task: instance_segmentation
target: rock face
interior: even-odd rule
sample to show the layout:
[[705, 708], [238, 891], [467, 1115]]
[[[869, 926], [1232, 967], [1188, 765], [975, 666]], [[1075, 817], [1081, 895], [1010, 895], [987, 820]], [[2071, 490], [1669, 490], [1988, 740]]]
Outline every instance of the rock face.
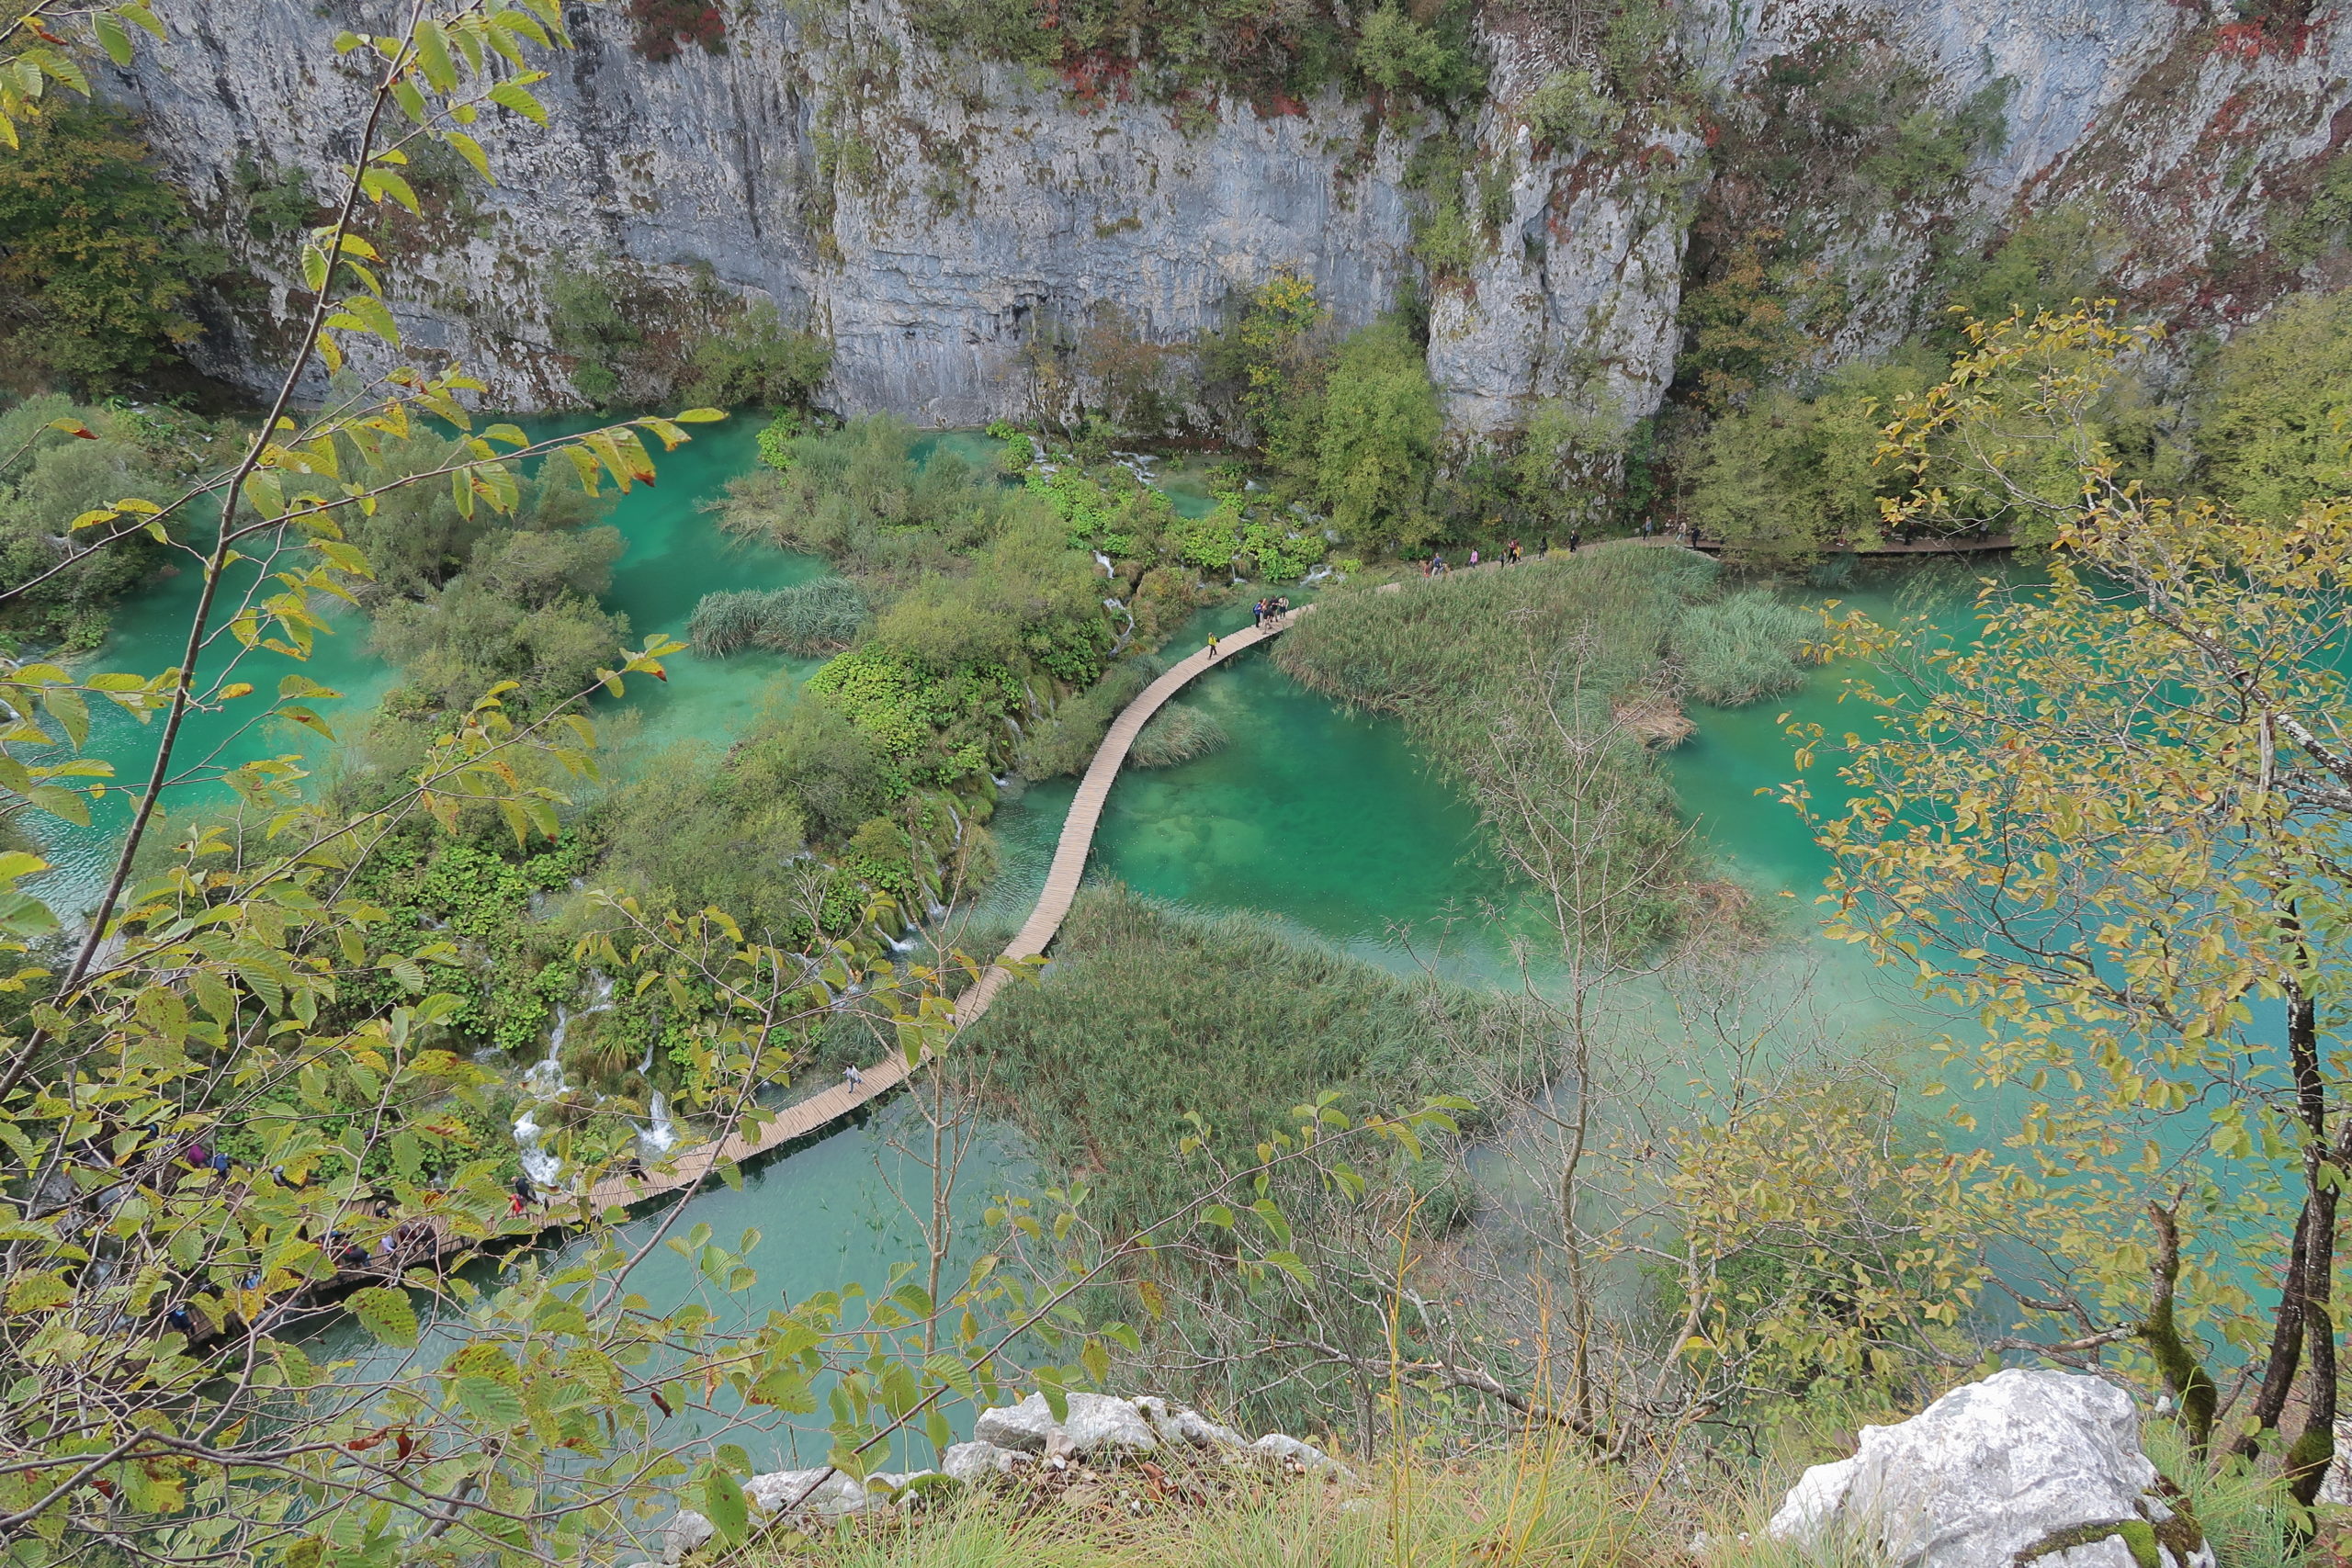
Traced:
[[1949, 1393], [1916, 1417], [1893, 1427], [1865, 1427], [1854, 1457], [1808, 1470], [1770, 1522], [1771, 1536], [1813, 1547], [1848, 1541], [1863, 1545], [1899, 1568], [2130, 1568], [2154, 1562], [2167, 1568], [2214, 1568], [2214, 1556], [2189, 1518], [2165, 1502], [2156, 1468], [2139, 1450], [2137, 1416], [2128, 1393], [2100, 1378], [2053, 1371], [2011, 1370]]
[[[519, 411], [576, 403], [565, 356], [551, 352], [551, 262], [618, 277], [657, 336], [710, 298], [766, 299], [833, 339], [832, 405], [956, 425], [1030, 412], [1043, 396], [1034, 368], [1111, 313], [1147, 344], [1183, 344], [1220, 325], [1233, 294], [1287, 266], [1312, 279], [1339, 327], [1361, 325], [1417, 286], [1429, 304], [1429, 365], [1456, 431], [1474, 435], [1521, 423], [1532, 400], [1565, 395], [1628, 421], [1656, 408], [1674, 365], [1687, 235], [1709, 178], [1711, 130], [1662, 119], [1595, 146], [1541, 146], [1520, 108], [1566, 61], [1557, 41], [1499, 6], [1479, 22], [1489, 94], [1458, 132], [1469, 158], [1457, 196], [1480, 232], [1459, 269], [1432, 279], [1413, 248], [1430, 197], [1407, 174], [1441, 123], [1434, 114], [1384, 115], [1334, 92], [1307, 104], [1195, 100], [1182, 107], [1093, 93], [934, 46], [911, 25], [905, 0], [847, 0], [836, 6], [730, 6], [727, 52], [650, 62], [630, 52], [619, 6], [573, 10], [578, 51], [548, 61], [548, 129], [492, 116], [497, 186], [430, 203], [425, 220], [393, 222], [395, 304], [416, 350], [456, 355], [490, 384], [487, 401]], [[2232, 32], [2225, 9], [2155, 0], [1679, 0], [1684, 53], [1735, 118], [1740, 92], [1782, 54], [1853, 37], [1883, 40], [1928, 74], [1941, 108], [2003, 82], [2002, 126], [1956, 197], [1886, 198], [1881, 218], [1832, 244], [1855, 295], [1833, 347], [1860, 354], [1901, 335], [1943, 234], [1994, 231], [2024, 210], [2093, 197], [2132, 231], [2125, 277], [2212, 320], [2260, 304], [2280, 283], [2229, 274], [2345, 140], [2352, 7], [2325, 7], [2289, 37]], [[149, 115], [152, 142], [266, 296], [217, 310], [198, 353], [216, 373], [261, 386], [294, 305], [288, 243], [256, 240], [244, 226], [239, 173], [305, 171], [324, 190], [355, 118], [364, 66], [332, 51], [338, 28], [388, 29], [394, 0], [245, 0], [172, 7], [173, 38], [103, 80], [111, 95]]]

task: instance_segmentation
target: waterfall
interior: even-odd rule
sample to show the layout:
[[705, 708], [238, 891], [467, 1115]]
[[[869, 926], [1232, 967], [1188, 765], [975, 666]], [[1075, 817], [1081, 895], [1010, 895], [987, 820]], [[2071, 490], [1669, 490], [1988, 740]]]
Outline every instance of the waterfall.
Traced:
[[1022, 727], [1018, 721], [1009, 715], [1004, 715], [1003, 721], [1007, 724], [1017, 741], [1025, 739]]
[[[539, 1102], [558, 1098], [568, 1090], [560, 1053], [574, 1014], [568, 1007], [559, 1005], [546, 1055], [527, 1068], [521, 1082], [525, 1090]], [[540, 1146], [545, 1131], [537, 1123], [535, 1107], [525, 1111], [514, 1124], [514, 1134], [520, 1151], [520, 1162], [525, 1175], [537, 1186], [550, 1187], [560, 1175], [564, 1162]], [[592, 970], [593, 1001], [581, 1011], [590, 1013], [610, 1010], [614, 983], [610, 977]]]
[[542, 1132], [532, 1112], [526, 1111], [514, 1122], [514, 1134], [519, 1148], [519, 1162], [523, 1173], [536, 1187], [553, 1188], [561, 1174], [564, 1162], [541, 1147]]
[[1113, 560], [1105, 554], [1100, 550], [1092, 552], [1093, 558], [1104, 572], [1106, 579], [1116, 577]]
[[669, 1151], [677, 1142], [676, 1129], [669, 1114], [664, 1096], [658, 1090], [651, 1094], [649, 1103], [649, 1122], [638, 1134], [641, 1155], [646, 1157], [656, 1157]]
[[541, 1100], [560, 1094], [566, 1087], [560, 1054], [571, 1017], [569, 1008], [559, 1005], [546, 1055], [526, 1071], [523, 1080], [525, 1089]]

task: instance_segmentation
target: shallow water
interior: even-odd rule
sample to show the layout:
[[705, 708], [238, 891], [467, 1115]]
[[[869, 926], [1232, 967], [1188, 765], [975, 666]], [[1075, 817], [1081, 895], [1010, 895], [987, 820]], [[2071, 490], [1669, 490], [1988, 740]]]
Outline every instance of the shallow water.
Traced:
[[[659, 483], [619, 497], [609, 518], [628, 541], [605, 604], [628, 615], [634, 646], [657, 630], [682, 639], [699, 596], [716, 589], [783, 587], [825, 573], [821, 559], [738, 541], [721, 533], [700, 509], [754, 460], [755, 419], [741, 418], [698, 430], [693, 442], [658, 458]], [[367, 616], [345, 608], [331, 617], [334, 635], [319, 637], [307, 662], [262, 649], [243, 654], [237, 671], [257, 693], [218, 712], [193, 711], [185, 722], [164, 807], [165, 819], [219, 810], [235, 798], [218, 777], [225, 769], [257, 758], [293, 755], [313, 773], [332, 764], [333, 743], [299, 725], [250, 718], [284, 674], [298, 672], [343, 694], [311, 704], [337, 732], [356, 728], [394, 682], [395, 671], [369, 650]], [[712, 661], [685, 651], [667, 661], [667, 682], [635, 677], [624, 699], [596, 698], [591, 716], [645, 746], [691, 739], [724, 742], [749, 723], [778, 672], [804, 675], [821, 661], [754, 652]], [[153, 674], [178, 664], [200, 586], [199, 573], [184, 570], [123, 604], [115, 614], [112, 636], [85, 668]], [[44, 818], [35, 828], [55, 869], [31, 886], [70, 919], [96, 901], [133, 807], [126, 795], [110, 792], [85, 828]], [[95, 704], [88, 755], [112, 762], [118, 784], [142, 788], [153, 764], [161, 728]], [[218, 674], [235, 647], [221, 637], [199, 662], [200, 678]], [[594, 426], [595, 420], [535, 422], [526, 428], [537, 438]]]
[[[1512, 937], [1530, 935], [1469, 806], [1443, 783], [1392, 721], [1350, 713], [1298, 686], [1255, 649], [1198, 681], [1185, 694], [1227, 730], [1227, 748], [1172, 769], [1126, 773], [1111, 794], [1089, 873], [1204, 913], [1249, 909], [1393, 971], [1429, 969], [1466, 982], [1515, 982]], [[1790, 712], [1849, 728], [1855, 716], [1835, 705], [1841, 671], [1821, 669], [1796, 693], [1738, 711], [1699, 710], [1699, 734], [1668, 759], [1675, 783], [1710, 854], [1754, 897], [1787, 909], [1787, 938], [1773, 957], [1781, 985], [1806, 993], [1840, 1030], [1919, 1035], [1925, 1026], [1906, 991], [1853, 950], [1820, 942], [1812, 897], [1826, 864], [1795, 814], [1755, 794], [1793, 774], [1781, 716]], [[707, 1222], [727, 1246], [748, 1225], [761, 1229], [759, 1289], [721, 1309], [750, 1312], [854, 1280], [878, 1282], [891, 1262], [913, 1255], [918, 1236], [884, 1172], [914, 1179], [885, 1134], [907, 1114], [902, 1105], [750, 1171], [741, 1191], [719, 1187], [695, 1199], [685, 1223]], [[633, 641], [656, 629], [682, 637], [695, 602], [713, 588], [778, 587], [822, 573], [820, 561], [729, 540], [698, 508], [752, 461], [755, 420], [704, 428], [694, 444], [662, 459], [660, 487], [623, 497], [612, 519], [629, 539], [606, 603], [629, 615]], [[673, 659], [667, 682], [637, 680], [622, 702], [599, 701], [599, 715], [638, 750], [687, 739], [722, 743], [743, 729], [784, 674], [803, 675], [819, 662], [753, 654], [705, 661], [686, 653]], [[995, 817], [1007, 871], [980, 904], [983, 917], [1016, 924], [1039, 887], [1075, 784], [1065, 778], [1007, 798]], [[192, 576], [166, 581], [122, 610], [100, 667], [160, 670], [176, 660], [174, 632], [194, 597]], [[364, 715], [392, 678], [365, 649], [366, 622], [351, 615], [301, 671], [344, 692], [338, 723]], [[89, 895], [128, 809], [111, 804], [89, 829], [57, 835], [51, 894], [65, 906]], [[999, 1134], [968, 1166], [961, 1201], [1034, 1182], [1035, 1168], [1014, 1142]], [[663, 1306], [708, 1291], [673, 1253], [657, 1247], [633, 1284]], [[191, 744], [232, 757], [300, 748], [283, 737], [237, 737], [232, 722], [200, 714], [189, 722]], [[92, 750], [141, 775], [154, 742], [128, 718], [98, 716]], [[1202, 611], [1170, 643], [1171, 654], [1248, 623], [1244, 602]], [[971, 433], [950, 433], [923, 445], [986, 463], [996, 444]], [[348, 1326], [326, 1326], [320, 1342], [341, 1355], [368, 1349]], [[219, 803], [220, 785], [196, 781], [175, 796], [177, 807]], [[791, 1458], [789, 1433], [775, 1432], [753, 1456], [763, 1464]], [[266, 686], [292, 664], [265, 654], [248, 677]], [[1204, 489], [1176, 498], [1186, 511], [1210, 503]], [[1835, 786], [1825, 766], [1815, 781], [1826, 797]]]

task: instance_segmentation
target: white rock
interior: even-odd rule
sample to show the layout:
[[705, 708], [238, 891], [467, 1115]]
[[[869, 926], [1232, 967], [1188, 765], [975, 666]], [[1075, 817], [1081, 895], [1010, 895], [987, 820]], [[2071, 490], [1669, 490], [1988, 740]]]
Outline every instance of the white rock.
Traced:
[[1316, 1447], [1283, 1434], [1271, 1432], [1248, 1445], [1248, 1452], [1261, 1461], [1277, 1467], [1295, 1464], [1304, 1472], [1331, 1472], [1342, 1479], [1352, 1479], [1352, 1472]]
[[1164, 1443], [1204, 1449], [1245, 1448], [1249, 1440], [1237, 1430], [1215, 1422], [1189, 1408], [1174, 1405], [1157, 1396], [1141, 1396], [1132, 1402]]
[[2334, 1455], [2315, 1498], [2319, 1503], [2334, 1506], [2352, 1505], [2352, 1420], [2337, 1419], [2334, 1427]]
[[1025, 1461], [1030, 1456], [985, 1441], [973, 1441], [953, 1445], [946, 1450], [942, 1460], [942, 1472], [954, 1480], [968, 1483], [994, 1474], [1009, 1473], [1015, 1465]]
[[1158, 1449], [1159, 1440], [1133, 1403], [1094, 1393], [1074, 1393], [1068, 1395], [1068, 1422], [1057, 1424], [1042, 1394], [1032, 1394], [1016, 1404], [984, 1411], [974, 1425], [975, 1440], [1034, 1454], [1045, 1454], [1055, 1433], [1066, 1433], [1075, 1453], [1083, 1456], [1148, 1451]]
[[715, 1528], [706, 1517], [690, 1510], [679, 1510], [665, 1528], [663, 1539], [663, 1561], [667, 1563], [675, 1563], [710, 1540], [716, 1533]]
[[[2012, 1370], [1953, 1391], [1908, 1421], [1892, 1427], [1865, 1427], [1854, 1457], [1808, 1470], [1773, 1517], [1768, 1531], [1775, 1539], [1815, 1548], [1849, 1540], [1904, 1568], [2133, 1568], [2133, 1556], [2120, 1536], [2081, 1536], [2106, 1525], [2159, 1528], [2158, 1556], [2166, 1568], [2215, 1568], [2211, 1549], [2154, 1494], [2158, 1472], [2139, 1450], [2137, 1416], [2129, 1393], [2101, 1378], [2053, 1371]], [[2071, 1536], [2080, 1544], [2043, 1545]]]
[[[938, 1472], [876, 1472], [865, 1482], [817, 1467], [753, 1475], [742, 1488], [760, 1529], [774, 1521], [772, 1517], [787, 1508], [819, 1517], [844, 1517], [888, 1506], [891, 1495], [914, 1479]], [[673, 1564], [711, 1540], [717, 1531], [709, 1520], [696, 1511], [681, 1509], [664, 1529], [663, 1561]]]

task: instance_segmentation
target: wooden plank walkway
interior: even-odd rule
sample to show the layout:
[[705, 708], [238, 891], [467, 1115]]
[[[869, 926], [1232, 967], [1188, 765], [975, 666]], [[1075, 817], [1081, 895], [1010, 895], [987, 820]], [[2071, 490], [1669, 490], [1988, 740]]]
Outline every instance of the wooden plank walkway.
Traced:
[[[391, 1254], [338, 1267], [334, 1273], [272, 1303], [266, 1322], [288, 1311], [311, 1311], [362, 1285], [395, 1282], [405, 1269], [578, 1228], [585, 1218], [698, 1188], [722, 1163], [741, 1163], [823, 1130], [899, 1087], [930, 1058], [910, 1065], [895, 1052], [862, 1073], [855, 1083], [845, 1080], [774, 1113], [763, 1113], [726, 1138], [680, 1150], [640, 1175], [610, 1177], [586, 1190], [548, 1194], [546, 1204], [514, 1216], [491, 1239], [461, 1241], [435, 1220], [425, 1236], [413, 1236]], [[1038, 902], [997, 961], [959, 998], [950, 1016], [958, 1031], [981, 1017], [1012, 973], [1003, 965], [1037, 957], [1053, 940], [1075, 899], [1104, 803], [1140, 729], [1174, 694], [1213, 667], [1274, 637], [1315, 606], [1307, 604], [1278, 620], [1234, 633], [1181, 660], [1151, 683], [1117, 716], [1099, 747], [1073, 798]], [[208, 1315], [195, 1325], [190, 1340], [200, 1347], [217, 1344], [243, 1326], [235, 1318], [215, 1324]]]
[[[1057, 935], [1077, 895], [1103, 807], [1137, 735], [1153, 716], [1180, 690], [1217, 664], [1270, 639], [1314, 607], [1299, 605], [1287, 616], [1221, 637], [1214, 651], [1204, 647], [1170, 668], [1124, 709], [1107, 731], [1072, 799], [1038, 902], [1000, 956], [957, 1000], [950, 1017], [958, 1031], [982, 1017], [1013, 972], [1005, 966], [1040, 956]], [[823, 1129], [894, 1090], [922, 1066], [895, 1052], [861, 1072], [861, 1082], [841, 1082], [717, 1141], [684, 1149], [640, 1176], [617, 1176], [598, 1183], [584, 1196], [594, 1212], [628, 1207], [701, 1184], [718, 1165], [742, 1162]]]

